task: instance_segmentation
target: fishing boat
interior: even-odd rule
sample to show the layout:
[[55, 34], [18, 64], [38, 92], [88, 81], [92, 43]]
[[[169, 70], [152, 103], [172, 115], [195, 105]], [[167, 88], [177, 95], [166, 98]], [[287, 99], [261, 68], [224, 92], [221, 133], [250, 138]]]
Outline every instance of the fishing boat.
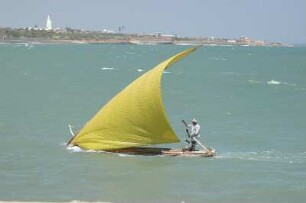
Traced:
[[190, 151], [182, 149], [173, 149], [162, 151], [162, 155], [169, 156], [175, 156], [192, 157], [212, 157], [216, 155], [216, 152], [214, 148], [208, 148], [208, 150], [202, 150]]
[[186, 152], [164, 148], [152, 148], [147, 146], [158, 144], [175, 143], [180, 141], [171, 126], [166, 115], [162, 99], [161, 88], [161, 79], [165, 70], [178, 61], [197, 49], [199, 47], [194, 47], [186, 50], [173, 56], [146, 72], [127, 86], [98, 111], [84, 126], [75, 136], [71, 129], [73, 136], [68, 142], [66, 146], [77, 146], [83, 149], [88, 150], [105, 151], [109, 152], [133, 154], [152, 155], [189, 156], [199, 155], [206, 156], [211, 156], [215, 154], [208, 150], [203, 150], [192, 152]]

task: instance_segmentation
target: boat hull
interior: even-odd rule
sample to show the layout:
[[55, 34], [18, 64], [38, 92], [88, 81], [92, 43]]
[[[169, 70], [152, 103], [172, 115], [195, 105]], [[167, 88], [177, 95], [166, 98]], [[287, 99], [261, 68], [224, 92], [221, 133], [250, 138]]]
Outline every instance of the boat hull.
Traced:
[[207, 150], [202, 150], [190, 151], [182, 149], [159, 148], [141, 147], [135, 147], [133, 148], [129, 148], [113, 150], [109, 150], [108, 152], [125, 154], [136, 155], [142, 155], [153, 156], [160, 155], [165, 156], [169, 156], [194, 157], [212, 157], [216, 155], [216, 151], [214, 148], [210, 148], [206, 151]]
[[162, 155], [167, 156], [173, 156], [190, 157], [212, 157], [216, 155], [215, 149], [211, 148], [207, 151], [206, 150], [188, 151], [180, 149], [174, 149], [162, 151]]

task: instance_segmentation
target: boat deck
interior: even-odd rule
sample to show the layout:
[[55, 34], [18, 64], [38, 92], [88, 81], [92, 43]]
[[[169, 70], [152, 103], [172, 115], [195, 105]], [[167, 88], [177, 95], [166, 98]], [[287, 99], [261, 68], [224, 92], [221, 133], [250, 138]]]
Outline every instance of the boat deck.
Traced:
[[172, 149], [170, 150], [164, 151], [163, 150], [162, 155], [169, 156], [174, 156], [191, 157], [212, 157], [216, 155], [215, 149], [209, 149], [208, 151], [204, 150], [188, 151], [180, 149]]

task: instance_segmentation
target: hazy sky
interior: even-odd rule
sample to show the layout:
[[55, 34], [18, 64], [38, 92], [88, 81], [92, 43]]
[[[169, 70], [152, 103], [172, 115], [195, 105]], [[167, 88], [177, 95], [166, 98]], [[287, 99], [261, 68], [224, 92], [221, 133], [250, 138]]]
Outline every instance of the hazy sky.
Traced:
[[286, 42], [291, 43], [306, 43], [306, 0], [184, 0], [85, 0], [0, 0], [0, 27], [27, 27], [37, 25], [41, 27], [45, 26], [46, 17], [49, 13], [55, 27], [68, 27], [95, 30], [109, 29], [117, 31], [120, 25], [124, 25], [128, 33], [148, 33], [159, 32], [192, 37], [219, 37], [236, 38], [242, 36], [247, 36], [254, 39], [262, 39], [270, 41]]

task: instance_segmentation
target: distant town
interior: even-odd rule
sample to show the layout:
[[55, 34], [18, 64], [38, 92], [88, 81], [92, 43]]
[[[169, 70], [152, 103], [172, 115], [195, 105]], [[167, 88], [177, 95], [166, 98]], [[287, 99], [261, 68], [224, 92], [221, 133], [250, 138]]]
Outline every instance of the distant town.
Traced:
[[232, 45], [247, 46], [288, 46], [288, 45], [276, 42], [269, 42], [262, 40], [254, 40], [244, 36], [237, 39], [233, 39], [209, 37], [198, 37], [196, 38], [182, 37], [175, 34], [166, 34], [158, 32], [147, 34], [137, 34], [125, 33], [125, 26], [119, 26], [117, 31], [103, 29], [100, 31], [90, 31], [81, 29], [65, 28], [54, 28], [50, 17], [48, 14], [45, 27], [42, 28], [37, 26], [20, 28], [0, 28], [1, 43], [90, 43], [113, 44], [130, 44], [147, 45], [164, 44], [187, 45], [219, 45], [228, 46]]

